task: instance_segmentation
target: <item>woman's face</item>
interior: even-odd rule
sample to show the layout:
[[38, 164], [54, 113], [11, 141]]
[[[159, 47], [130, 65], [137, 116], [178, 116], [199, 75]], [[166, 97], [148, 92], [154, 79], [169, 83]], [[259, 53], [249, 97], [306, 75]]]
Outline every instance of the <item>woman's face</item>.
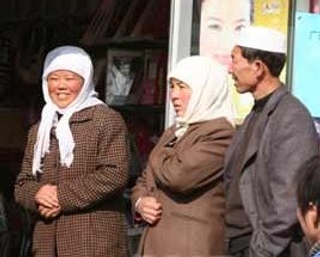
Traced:
[[75, 100], [79, 94], [83, 86], [84, 80], [81, 76], [73, 72], [65, 70], [57, 70], [59, 71], [54, 71], [49, 74], [47, 78], [48, 88], [49, 94], [54, 104], [55, 104], [60, 108], [65, 108], [71, 104]]
[[185, 113], [191, 96], [192, 92], [191, 88], [188, 85], [178, 79], [172, 78], [170, 80], [170, 98], [177, 116], [182, 117]]
[[231, 61], [230, 54], [235, 42], [236, 38], [241, 30], [242, 29], [250, 24], [250, 6], [251, 8], [250, 0], [202, 0], [201, 13], [200, 36], [200, 55], [205, 55], [217, 60], [223, 65], [228, 66]]

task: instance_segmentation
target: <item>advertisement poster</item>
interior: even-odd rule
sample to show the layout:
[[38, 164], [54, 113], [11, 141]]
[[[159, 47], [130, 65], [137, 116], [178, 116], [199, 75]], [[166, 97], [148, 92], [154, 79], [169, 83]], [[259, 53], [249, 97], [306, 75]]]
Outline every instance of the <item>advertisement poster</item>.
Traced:
[[304, 103], [311, 113], [313, 117], [317, 117], [320, 118], [320, 89], [319, 85], [320, 77], [320, 68], [319, 64], [320, 56], [320, 18], [319, 14], [314, 14], [302, 12], [297, 12], [295, 19], [294, 48], [293, 73], [293, 78], [292, 93]]
[[254, 0], [254, 10], [253, 8], [254, 16], [253, 14], [254, 19], [254, 23], [260, 26], [264, 26], [277, 29], [287, 34], [287, 27], [289, 12], [288, 14], [289, 6], [289, 0]]
[[[231, 59], [230, 54], [238, 35], [243, 28], [251, 24], [275, 28], [286, 33], [288, 20], [289, 1], [285, 0], [198, 0], [200, 3], [200, 13], [199, 46], [199, 54], [207, 56], [217, 60], [228, 69]], [[237, 93], [230, 75], [230, 88], [232, 92], [233, 101], [235, 108], [236, 118], [237, 124], [241, 124], [246, 115], [249, 113], [253, 104], [253, 99], [250, 93], [242, 94]], [[285, 71], [280, 77], [285, 83]]]

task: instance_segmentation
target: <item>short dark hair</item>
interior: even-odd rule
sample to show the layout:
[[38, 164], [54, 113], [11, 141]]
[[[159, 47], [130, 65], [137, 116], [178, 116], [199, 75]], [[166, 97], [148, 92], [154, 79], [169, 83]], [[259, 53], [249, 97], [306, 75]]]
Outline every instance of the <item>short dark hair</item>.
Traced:
[[250, 62], [252, 62], [256, 60], [259, 60], [266, 64], [272, 76], [276, 77], [280, 76], [280, 74], [285, 64], [286, 60], [286, 54], [282, 53], [278, 53], [260, 50], [247, 47], [239, 46], [241, 50], [242, 56], [248, 60]]
[[317, 208], [320, 214], [320, 156], [316, 156], [311, 159], [301, 171], [298, 177], [297, 186], [297, 196], [298, 206], [304, 216], [310, 207], [310, 203], [314, 204]]

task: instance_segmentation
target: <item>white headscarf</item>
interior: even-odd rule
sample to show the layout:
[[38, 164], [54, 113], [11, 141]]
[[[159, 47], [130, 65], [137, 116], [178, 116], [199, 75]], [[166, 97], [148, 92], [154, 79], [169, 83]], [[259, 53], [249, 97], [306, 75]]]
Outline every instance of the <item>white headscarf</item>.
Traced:
[[[74, 159], [73, 150], [75, 145], [69, 124], [69, 120], [74, 113], [91, 106], [102, 104], [104, 103], [97, 98], [97, 94], [94, 89], [95, 86], [93, 82], [93, 65], [89, 55], [82, 49], [73, 46], [65, 46], [56, 48], [47, 54], [44, 65], [44, 69], [42, 77], [42, 87], [44, 98], [46, 104], [42, 110], [41, 119], [36, 142], [34, 148], [34, 155], [33, 159], [32, 172], [35, 176], [37, 172], [42, 172], [41, 159], [49, 152], [50, 140], [50, 132], [53, 126], [56, 125], [56, 133], [59, 144], [60, 158], [61, 163], [63, 166], [70, 167]], [[66, 70], [74, 72], [79, 75], [84, 79], [84, 84], [77, 98], [68, 106], [62, 109], [57, 106], [52, 100], [49, 94], [48, 89], [47, 78], [50, 73], [59, 70]], [[58, 122], [58, 112], [63, 115]]]
[[225, 117], [234, 126], [234, 111], [231, 99], [231, 93], [229, 89], [227, 71], [222, 65], [208, 57], [200, 56], [191, 56], [183, 59], [178, 63], [168, 75], [168, 79], [175, 78], [185, 83], [191, 88], [192, 92], [186, 111], [183, 117], [176, 117], [176, 130], [175, 134], [179, 139], [186, 131], [190, 124], [213, 119], [221, 117]]

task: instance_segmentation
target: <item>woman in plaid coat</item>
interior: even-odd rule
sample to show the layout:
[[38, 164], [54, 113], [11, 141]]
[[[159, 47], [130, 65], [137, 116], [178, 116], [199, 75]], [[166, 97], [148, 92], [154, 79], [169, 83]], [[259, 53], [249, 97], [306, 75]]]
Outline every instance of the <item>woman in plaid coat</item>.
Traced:
[[92, 62], [88, 54], [78, 47], [64, 46], [53, 50], [46, 56], [42, 80], [42, 88], [46, 104], [43, 109], [40, 122], [31, 128], [29, 134], [21, 171], [17, 179], [15, 187], [15, 199], [24, 207], [35, 213], [36, 219], [33, 237], [32, 252], [33, 256], [54, 257], [70, 256], [85, 257], [124, 257], [127, 253], [126, 231], [123, 199], [122, 194], [127, 182], [128, 153], [125, 124], [120, 115], [109, 108], [99, 100], [94, 90]]

